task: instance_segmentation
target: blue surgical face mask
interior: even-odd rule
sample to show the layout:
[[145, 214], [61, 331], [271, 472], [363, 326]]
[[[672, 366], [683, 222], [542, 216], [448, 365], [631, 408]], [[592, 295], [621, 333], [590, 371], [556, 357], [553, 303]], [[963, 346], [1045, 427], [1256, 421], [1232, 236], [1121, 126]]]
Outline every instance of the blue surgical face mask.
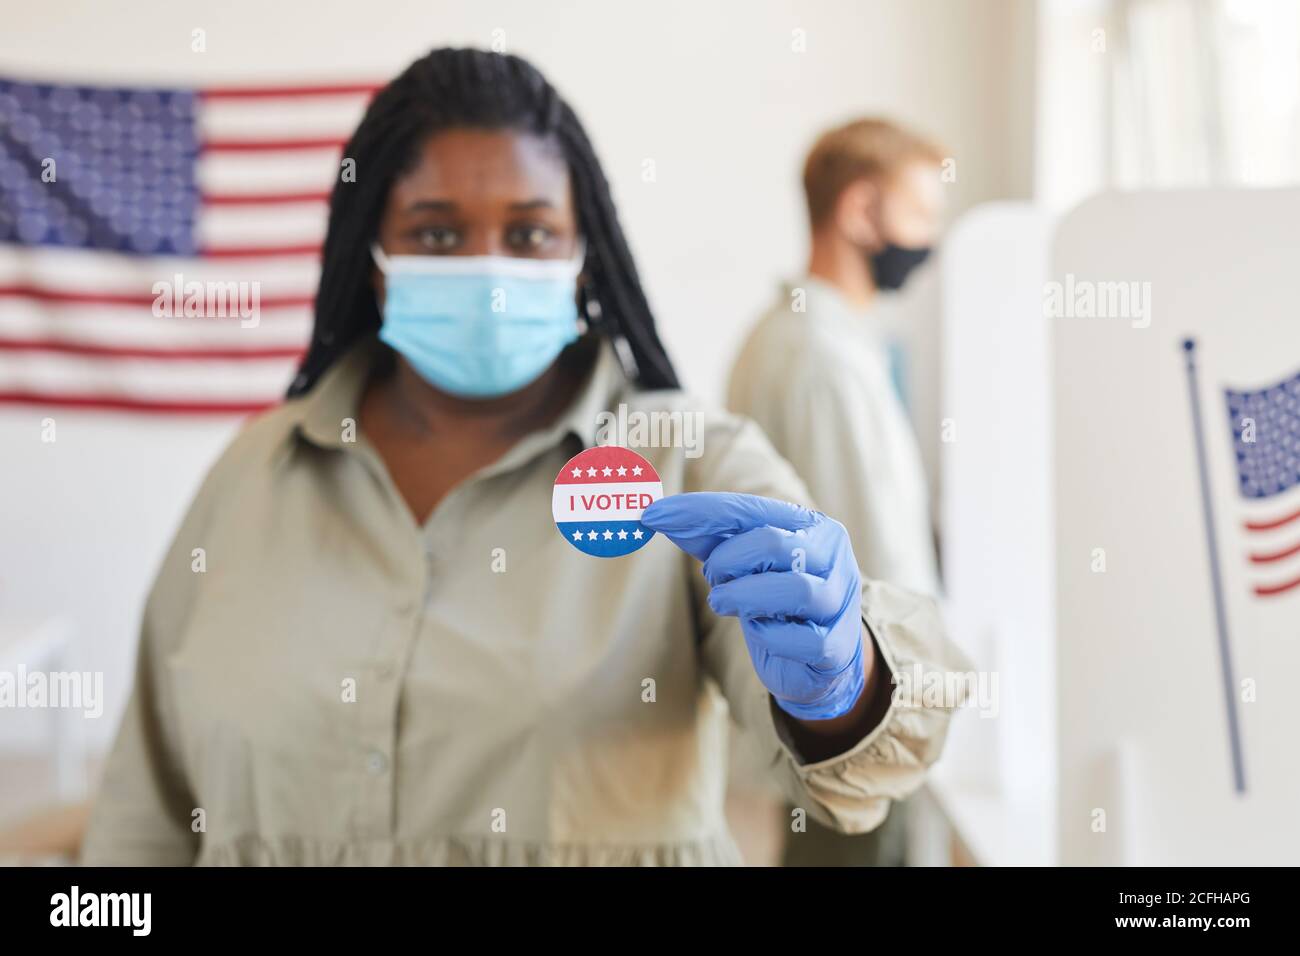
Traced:
[[535, 381], [580, 334], [575, 283], [585, 261], [582, 243], [571, 260], [544, 260], [494, 256], [438, 256], [416, 255], [387, 256], [376, 243], [371, 247], [374, 260], [385, 276], [385, 296], [380, 339], [401, 354], [417, 373], [437, 389], [464, 398], [491, 398], [514, 392]]

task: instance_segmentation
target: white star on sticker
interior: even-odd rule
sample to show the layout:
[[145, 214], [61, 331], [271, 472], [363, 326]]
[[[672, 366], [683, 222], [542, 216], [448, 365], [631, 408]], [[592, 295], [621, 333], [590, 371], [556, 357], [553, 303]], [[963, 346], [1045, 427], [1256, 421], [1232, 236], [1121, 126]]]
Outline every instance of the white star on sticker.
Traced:
[[608, 529], [603, 532], [603, 538], [606, 540], [611, 540], [613, 537], [613, 533]]
[[580, 530], [573, 532], [573, 539], [576, 541], [580, 541], [582, 537], [582, 532]]
[[609, 466], [605, 466], [602, 470], [602, 476], [608, 477], [612, 474], [612, 470]]
[[573, 477], [577, 478], [581, 477], [582, 471], [580, 467], [575, 467], [571, 473]]
[[597, 536], [596, 532], [593, 530], [588, 533], [588, 540], [596, 540]]
[[621, 540], [626, 540], [628, 537], [628, 533], [625, 529], [621, 529], [618, 533], [618, 538]]
[[625, 476], [627, 473], [627, 468], [624, 466], [620, 466], [617, 470], [617, 474], [620, 476]]
[[640, 540], [644, 535], [643, 531], [638, 528], [633, 533], [633, 539]]
[[593, 477], [598, 473], [594, 467], [588, 467], [587, 472], [588, 476]]
[[632, 470], [633, 476], [640, 476], [643, 469], [639, 466], [635, 466]]

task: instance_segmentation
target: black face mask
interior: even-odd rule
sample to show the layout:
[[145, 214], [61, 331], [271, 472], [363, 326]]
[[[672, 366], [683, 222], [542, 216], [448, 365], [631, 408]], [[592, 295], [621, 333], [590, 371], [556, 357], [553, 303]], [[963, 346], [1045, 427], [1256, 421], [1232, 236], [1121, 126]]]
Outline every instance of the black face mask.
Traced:
[[901, 288], [910, 273], [927, 259], [931, 252], [931, 247], [908, 248], [889, 243], [879, 251], [869, 256], [869, 262], [875, 283], [879, 289], [894, 290]]

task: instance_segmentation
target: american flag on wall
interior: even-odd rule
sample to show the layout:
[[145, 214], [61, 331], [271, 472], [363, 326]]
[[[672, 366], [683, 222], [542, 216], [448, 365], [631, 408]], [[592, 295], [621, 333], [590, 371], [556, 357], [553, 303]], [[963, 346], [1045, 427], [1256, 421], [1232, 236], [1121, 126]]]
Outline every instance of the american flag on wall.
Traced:
[[377, 86], [373, 84], [192, 89], [98, 87], [0, 79], [0, 402], [155, 412], [244, 414], [279, 402], [309, 339], [329, 192], [340, 174], [342, 149]]
[[1251, 391], [1225, 389], [1225, 395], [1235, 454], [1238, 491], [1243, 500], [1241, 524], [1246, 536], [1253, 595], [1271, 599], [1300, 589], [1300, 371], [1291, 377], [1266, 388]]

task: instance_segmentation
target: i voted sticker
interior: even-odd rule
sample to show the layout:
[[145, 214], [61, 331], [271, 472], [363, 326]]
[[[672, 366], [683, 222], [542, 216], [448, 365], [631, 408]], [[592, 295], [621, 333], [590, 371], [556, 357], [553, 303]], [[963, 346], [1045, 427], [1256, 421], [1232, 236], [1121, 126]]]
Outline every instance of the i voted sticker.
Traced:
[[569, 460], [557, 477], [553, 491], [553, 515], [560, 533], [576, 548], [590, 556], [615, 557], [630, 553], [644, 546], [655, 534], [641, 525], [640, 518], [646, 507], [663, 496], [662, 484], [653, 467], [641, 456], [627, 449], [614, 446], [602, 446], [584, 450]]

